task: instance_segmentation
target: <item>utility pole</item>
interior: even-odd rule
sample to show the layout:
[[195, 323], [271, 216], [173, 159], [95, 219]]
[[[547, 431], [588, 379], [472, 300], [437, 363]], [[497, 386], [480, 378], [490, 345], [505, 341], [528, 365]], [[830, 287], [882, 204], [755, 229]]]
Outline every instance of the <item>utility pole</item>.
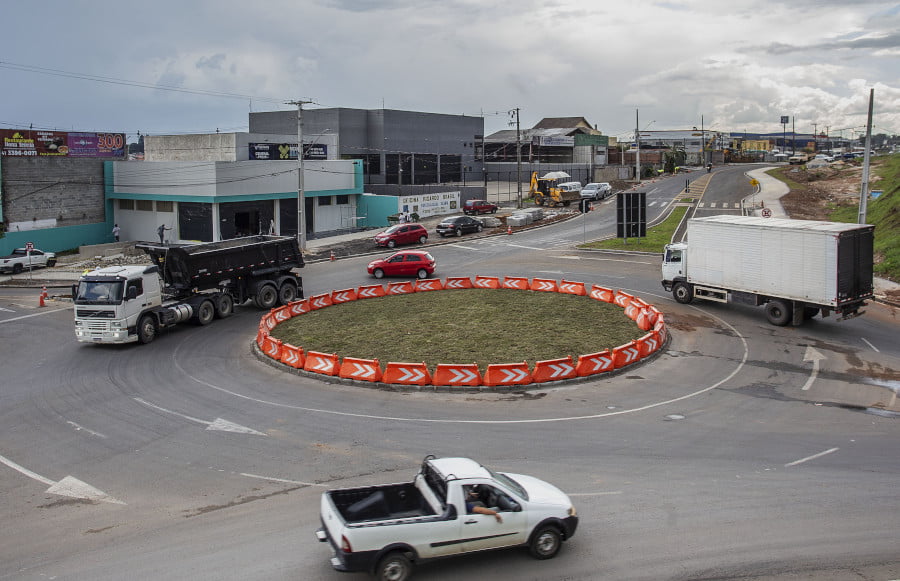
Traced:
[[818, 139], [817, 124], [813, 122], [814, 128], [814, 145], [815, 153], [818, 153], [819, 150], [818, 145]]
[[518, 107], [509, 111], [510, 117], [515, 113], [516, 136], [516, 151], [517, 173], [517, 208], [519, 209], [523, 208], [522, 197], [521, 160], [520, 125], [520, 119], [519, 114], [520, 110]]
[[871, 136], [873, 117], [874, 88], [871, 88], [870, 94], [864, 156], [861, 190], [858, 220], [859, 224], [866, 224], [868, 190], [869, 184], [869, 172], [871, 145]]
[[311, 101], [298, 100], [286, 103], [297, 106], [297, 125], [298, 145], [297, 149], [298, 165], [298, 184], [297, 207], [297, 233], [298, 245], [301, 251], [306, 251], [306, 238], [304, 212], [305, 206], [304, 177], [303, 127], [303, 105], [311, 103]]
[[640, 155], [640, 136], [639, 115], [639, 111], [640, 110], [636, 109], [636, 121], [635, 134], [636, 148], [636, 178], [639, 185], [641, 180]]

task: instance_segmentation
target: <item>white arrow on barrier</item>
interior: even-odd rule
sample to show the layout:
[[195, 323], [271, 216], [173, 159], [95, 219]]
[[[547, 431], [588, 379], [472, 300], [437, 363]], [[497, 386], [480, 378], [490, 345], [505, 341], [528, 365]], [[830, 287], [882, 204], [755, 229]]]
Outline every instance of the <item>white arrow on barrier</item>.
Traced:
[[604, 371], [612, 367], [612, 362], [611, 358], [602, 357], [591, 359], [594, 363], [594, 367], [593, 371]]
[[639, 355], [639, 351], [636, 347], [630, 346], [623, 351], [626, 356], [626, 363], [630, 363], [637, 359]]
[[475, 285], [476, 286], [484, 288], [489, 288], [490, 286], [490, 281], [486, 280], [476, 280]]
[[299, 362], [299, 353], [294, 350], [287, 350], [286, 352], [287, 354], [283, 360], [284, 363], [289, 364], [293, 364]]
[[420, 282], [418, 286], [422, 289], [425, 290], [433, 290], [434, 284], [436, 284], [432, 281], [428, 281], [426, 282]]
[[458, 382], [467, 382], [475, 380], [477, 377], [476, 373], [468, 369], [452, 369], [451, 367], [450, 371], [454, 376], [449, 381], [453, 383]]
[[528, 376], [528, 372], [524, 370], [520, 369], [502, 369], [501, 371], [506, 374], [507, 377], [501, 380], [501, 383], [508, 383], [516, 381], [520, 381], [524, 379]]
[[369, 365], [365, 365], [353, 362], [354, 367], [355, 366], [356, 370], [350, 374], [351, 376], [360, 377], [369, 377], [374, 375], [375, 371], [373, 367]]
[[340, 292], [336, 294], [335, 294], [333, 298], [334, 301], [343, 302], [350, 300], [350, 296], [351, 296], [349, 292]]
[[399, 368], [403, 375], [398, 379], [401, 381], [416, 381], [424, 377], [424, 372], [419, 369], [415, 369]]
[[270, 341], [270, 349], [265, 353], [271, 357], [274, 357], [278, 352], [277, 345], [273, 342]]
[[570, 293], [576, 293], [578, 289], [578, 286], [573, 284], [568, 283], [560, 284], [560, 288], [565, 292]]
[[548, 366], [553, 370], [553, 372], [550, 377], [552, 378], [560, 375], [564, 375], [569, 373], [573, 371], [574, 367], [566, 363], [561, 364], [552, 364]]
[[326, 299], [323, 297], [318, 297], [320, 298], [316, 298], [313, 302], [313, 306], [320, 308], [327, 306]]
[[647, 344], [649, 348], [649, 352], [652, 352], [656, 350], [658, 346], [656, 340], [652, 338], [651, 338], [646, 341], [646, 346]]
[[448, 281], [446, 284], [446, 288], [463, 288], [463, 281], [460, 281], [454, 280], [452, 281]]
[[288, 319], [289, 318], [287, 313], [283, 310], [279, 310], [275, 312], [275, 319], [279, 322], [283, 322], [283, 321]]
[[391, 287], [390, 294], [407, 294], [407, 292], [404, 287], [398, 286], [396, 286], [392, 288]]
[[538, 283], [538, 289], [536, 290], [543, 291], [548, 291], [553, 290], [554, 286], [554, 284], [553, 283], [545, 282], [542, 281]]
[[290, 307], [292, 315], [297, 315], [304, 314], [308, 309], [308, 304], [304, 303], [298, 303]]
[[361, 296], [367, 298], [373, 297], [377, 296], [377, 292], [375, 288], [370, 288], [368, 289], [364, 289], [360, 291], [359, 290], [358, 296]]
[[316, 370], [326, 371], [331, 369], [331, 361], [327, 359], [324, 359], [320, 357], [316, 357], [315, 359], [317, 363], [311, 367]]

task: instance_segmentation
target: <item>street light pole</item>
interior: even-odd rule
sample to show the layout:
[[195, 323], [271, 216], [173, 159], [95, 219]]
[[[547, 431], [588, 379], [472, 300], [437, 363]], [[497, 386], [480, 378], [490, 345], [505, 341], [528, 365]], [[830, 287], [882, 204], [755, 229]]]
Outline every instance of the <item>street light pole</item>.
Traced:
[[297, 149], [298, 165], [298, 184], [297, 207], [297, 235], [298, 245], [301, 251], [305, 251], [306, 247], [306, 238], [304, 214], [305, 199], [304, 184], [304, 165], [303, 142], [303, 105], [312, 102], [308, 101], [299, 100], [288, 102], [288, 104], [297, 105], [297, 123], [298, 145]]

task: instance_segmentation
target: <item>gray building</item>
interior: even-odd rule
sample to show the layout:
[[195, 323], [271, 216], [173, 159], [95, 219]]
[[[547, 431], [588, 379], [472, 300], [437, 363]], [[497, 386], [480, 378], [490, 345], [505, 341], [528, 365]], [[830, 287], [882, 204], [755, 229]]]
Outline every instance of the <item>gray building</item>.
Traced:
[[[381, 109], [369, 110], [345, 108], [303, 110], [303, 135], [306, 143], [306, 133], [326, 136], [337, 134], [338, 157], [342, 159], [361, 159], [363, 163], [363, 178], [367, 186], [386, 184], [415, 185], [478, 182], [483, 180], [482, 146], [484, 122], [482, 117]], [[257, 134], [296, 134], [298, 121], [297, 110], [249, 113], [249, 132]]]

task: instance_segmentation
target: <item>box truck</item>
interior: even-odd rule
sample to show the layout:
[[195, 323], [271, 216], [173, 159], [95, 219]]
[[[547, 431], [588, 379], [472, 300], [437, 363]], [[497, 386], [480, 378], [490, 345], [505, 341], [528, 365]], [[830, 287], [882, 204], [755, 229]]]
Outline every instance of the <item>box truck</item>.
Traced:
[[819, 314], [824, 317], [833, 313], [843, 320], [863, 314], [862, 308], [873, 295], [873, 253], [874, 225], [724, 215], [690, 219], [687, 228], [687, 243], [666, 244], [662, 267], [662, 285], [679, 303], [686, 304], [696, 298], [727, 303], [731, 302], [765, 307], [766, 318], [774, 325], [800, 325], [804, 320]]

